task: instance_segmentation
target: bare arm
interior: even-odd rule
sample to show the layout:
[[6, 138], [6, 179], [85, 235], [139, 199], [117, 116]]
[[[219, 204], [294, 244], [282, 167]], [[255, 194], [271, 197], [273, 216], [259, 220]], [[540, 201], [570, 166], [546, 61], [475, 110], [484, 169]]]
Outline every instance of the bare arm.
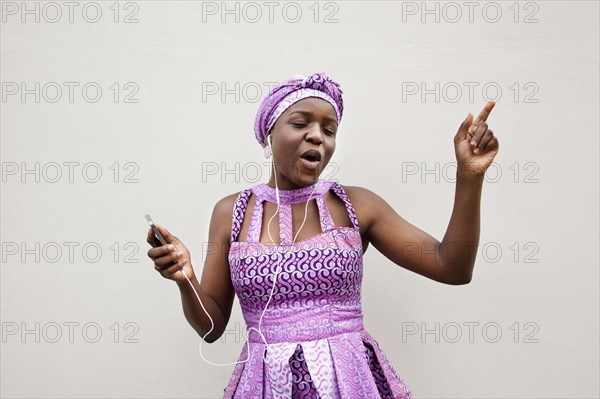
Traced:
[[[214, 322], [214, 328], [205, 340], [211, 343], [217, 340], [224, 332], [230, 317], [234, 298], [234, 290], [230, 279], [228, 259], [231, 219], [234, 201], [238, 194], [234, 194], [219, 201], [214, 207], [209, 229], [209, 234], [206, 259], [202, 273], [200, 284], [194, 275], [190, 280], [198, 293], [201, 300]], [[211, 323], [193, 291], [187, 281], [178, 282], [185, 317], [202, 338], [211, 328]]]
[[474, 176], [468, 177], [460, 176], [460, 172], [456, 182], [455, 197], [453, 211], [444, 237], [438, 250], [438, 254], [442, 260], [449, 281], [457, 281], [461, 283], [467, 283], [471, 281], [476, 259], [480, 235], [480, 208], [481, 196], [484, 178], [483, 176]]
[[[231, 219], [231, 214], [234, 202], [238, 194], [234, 194], [221, 200], [214, 206], [209, 229], [208, 249], [201, 282], [198, 282], [192, 265], [190, 252], [182, 242], [161, 225], [156, 225], [168, 245], [162, 245], [154, 235], [152, 229], [148, 230], [147, 241], [152, 247], [148, 252], [148, 256], [154, 261], [155, 269], [165, 278], [175, 281], [180, 289], [183, 309], [185, 317], [198, 334], [203, 338], [210, 331], [206, 338], [206, 342], [214, 342], [221, 336], [226, 327], [230, 316], [234, 295], [234, 290], [230, 279], [228, 259]], [[191, 286], [190, 281], [196, 291], [204, 308], [204, 310]]]
[[462, 123], [454, 139], [458, 167], [453, 211], [444, 237], [441, 243], [433, 237], [400, 217], [388, 203], [371, 191], [358, 187], [345, 188], [352, 202], [357, 204], [356, 209], [359, 222], [365, 226], [364, 235], [381, 253], [396, 264], [421, 275], [442, 283], [454, 285], [466, 284], [471, 281], [475, 263], [480, 233], [480, 203], [485, 171], [498, 151], [499, 145], [498, 141], [485, 121], [494, 106], [494, 102], [488, 102], [476, 120], [471, 125], [471, 113]]
[[470, 282], [475, 262], [477, 245], [479, 238], [479, 205], [483, 179], [469, 182], [461, 180], [457, 180], [454, 208], [445, 236], [441, 243], [433, 237], [404, 219], [382, 198], [369, 190], [359, 187], [344, 187], [355, 207], [359, 223], [364, 225], [366, 239], [379, 251], [394, 263], [416, 273], [442, 283], [456, 285]]
[[406, 269], [439, 282], [449, 284], [459, 284], [464, 283], [461, 276], [452, 276], [445, 267], [438, 251], [441, 245], [439, 241], [424, 231], [413, 225], [399, 215], [384, 199], [367, 189], [359, 187], [344, 187], [356, 211], [359, 223], [365, 229], [364, 236], [375, 248], [394, 263]]

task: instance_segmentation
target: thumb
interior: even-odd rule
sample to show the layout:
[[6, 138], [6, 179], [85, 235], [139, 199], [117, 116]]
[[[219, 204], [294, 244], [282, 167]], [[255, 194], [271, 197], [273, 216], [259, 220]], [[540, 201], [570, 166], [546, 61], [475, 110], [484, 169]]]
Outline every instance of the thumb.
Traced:
[[178, 238], [173, 235], [164, 227], [160, 225], [156, 224], [156, 226], [163, 237], [167, 243], [168, 244], [170, 244], [178, 242]]
[[468, 138], [468, 131], [471, 126], [473, 122], [473, 113], [469, 112], [466, 119], [461, 124], [455, 137], [456, 141], [459, 142], [464, 140]]

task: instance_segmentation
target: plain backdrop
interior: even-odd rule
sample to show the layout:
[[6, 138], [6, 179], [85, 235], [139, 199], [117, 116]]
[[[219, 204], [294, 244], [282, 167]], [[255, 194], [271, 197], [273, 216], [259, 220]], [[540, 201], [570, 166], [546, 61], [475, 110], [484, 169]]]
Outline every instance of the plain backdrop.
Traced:
[[[147, 257], [145, 212], [178, 236], [190, 249], [196, 273], [201, 275], [212, 208], [218, 199], [269, 179], [268, 166], [252, 129], [259, 102], [275, 84], [292, 75], [325, 71], [343, 90], [345, 109], [331, 166], [322, 177], [370, 189], [384, 198], [402, 217], [441, 241], [448, 225], [454, 201], [454, 135], [469, 111], [477, 115], [489, 98], [498, 100], [488, 122], [500, 142], [500, 151], [486, 177], [481, 204], [481, 239], [472, 283], [461, 286], [442, 285], [395, 265], [371, 246], [365, 255], [362, 298], [365, 324], [416, 398], [595, 398], [599, 397], [598, 150], [599, 124], [599, 5], [593, 1], [477, 2], [426, 2], [360, 1], [264, 3], [168, 1], [78, 2], [71, 11], [63, 2], [2, 2], [1, 34], [2, 263], [1, 268], [1, 396], [8, 398], [220, 398], [234, 368], [205, 364], [198, 352], [199, 337], [184, 319], [177, 285], [160, 277]], [[236, 362], [244, 341], [244, 323], [237, 298], [225, 338], [203, 348], [206, 357], [217, 363]]]

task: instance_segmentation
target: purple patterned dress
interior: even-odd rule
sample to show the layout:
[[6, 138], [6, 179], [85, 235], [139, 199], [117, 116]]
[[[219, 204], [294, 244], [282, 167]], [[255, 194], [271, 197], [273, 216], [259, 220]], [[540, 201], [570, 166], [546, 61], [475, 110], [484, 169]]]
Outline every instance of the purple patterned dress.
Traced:
[[[275, 189], [263, 183], [241, 191], [234, 205], [229, 258], [231, 279], [240, 303], [247, 327], [258, 328], [258, 322], [269, 298], [279, 258], [280, 264], [276, 287], [262, 322], [261, 331], [269, 345], [266, 345], [256, 330], [248, 332], [250, 359], [244, 363], [237, 363], [224, 393], [224, 399], [411, 399], [411, 393], [384, 354], [376, 340], [364, 329], [361, 305], [361, 290], [363, 258], [363, 248], [356, 214], [344, 190], [337, 182], [319, 179], [311, 198], [316, 200], [320, 217], [321, 233], [292, 245], [292, 229], [291, 204], [304, 203], [309, 199], [313, 186], [290, 190], [280, 190], [279, 224], [280, 230], [280, 245], [260, 243], [264, 200], [276, 204]], [[335, 227], [323, 197], [331, 189], [344, 203], [354, 227]], [[254, 209], [246, 241], [237, 241], [251, 192], [255, 194]], [[248, 359], [248, 343], [244, 343], [238, 362]]]

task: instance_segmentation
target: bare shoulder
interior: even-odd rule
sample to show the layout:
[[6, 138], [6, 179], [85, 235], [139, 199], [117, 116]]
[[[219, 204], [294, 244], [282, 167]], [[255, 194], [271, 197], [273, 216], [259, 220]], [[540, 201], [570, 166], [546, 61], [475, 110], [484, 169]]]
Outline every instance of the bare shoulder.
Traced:
[[234, 205], [241, 191], [226, 196], [218, 200], [213, 207], [213, 212], [211, 222], [211, 229], [214, 229], [218, 235], [228, 240], [231, 232], [231, 221], [232, 221]]
[[367, 230], [373, 221], [378, 209], [380, 208], [380, 204], [383, 199], [369, 189], [359, 186], [354, 186], [340, 185], [346, 193], [357, 215], [359, 222], [359, 224]]
[[233, 210], [234, 205], [241, 191], [234, 193], [226, 196], [217, 201], [214, 207], [215, 211], [219, 213], [227, 212], [231, 213]]
[[391, 209], [391, 205], [382, 197], [376, 193], [366, 188], [358, 186], [342, 186], [346, 192], [352, 204], [362, 208], [366, 211], [368, 211], [372, 214], [376, 214], [382, 211], [387, 211]]
[[348, 196], [351, 202], [368, 200], [373, 198], [376, 194], [369, 190], [363, 187], [359, 186], [353, 186], [343, 185], [339, 184], [344, 190]]
[[380, 203], [381, 201], [385, 201], [381, 197], [372, 191], [366, 188], [359, 186], [351, 186], [341, 185], [347, 195], [353, 206], [358, 207], [365, 208], [363, 207], [369, 208]]

